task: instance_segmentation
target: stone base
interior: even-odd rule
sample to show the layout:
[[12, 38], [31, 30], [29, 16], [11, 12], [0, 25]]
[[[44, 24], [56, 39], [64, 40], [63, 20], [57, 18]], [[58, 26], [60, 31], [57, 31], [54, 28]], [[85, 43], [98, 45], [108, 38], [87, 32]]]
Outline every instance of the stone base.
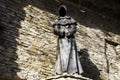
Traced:
[[62, 75], [57, 75], [49, 77], [45, 79], [41, 79], [44, 80], [92, 80], [92, 79], [84, 77], [80, 75], [74, 74], [75, 75], [64, 74]]

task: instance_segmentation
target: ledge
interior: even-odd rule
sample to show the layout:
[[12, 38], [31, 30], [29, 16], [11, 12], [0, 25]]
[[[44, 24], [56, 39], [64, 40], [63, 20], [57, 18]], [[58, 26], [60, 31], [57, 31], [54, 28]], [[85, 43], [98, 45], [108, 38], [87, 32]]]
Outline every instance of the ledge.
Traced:
[[75, 75], [64, 74], [62, 75], [57, 75], [49, 77], [45, 79], [40, 79], [43, 80], [92, 80], [92, 79], [85, 77], [84, 77], [80, 75], [74, 74]]

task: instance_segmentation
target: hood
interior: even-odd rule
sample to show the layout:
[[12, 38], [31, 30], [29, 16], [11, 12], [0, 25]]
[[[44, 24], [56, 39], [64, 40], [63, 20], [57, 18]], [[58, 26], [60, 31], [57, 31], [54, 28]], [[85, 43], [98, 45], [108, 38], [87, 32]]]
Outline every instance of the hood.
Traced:
[[61, 5], [59, 9], [59, 16], [62, 17], [66, 16], [67, 14], [67, 7], [65, 5]]

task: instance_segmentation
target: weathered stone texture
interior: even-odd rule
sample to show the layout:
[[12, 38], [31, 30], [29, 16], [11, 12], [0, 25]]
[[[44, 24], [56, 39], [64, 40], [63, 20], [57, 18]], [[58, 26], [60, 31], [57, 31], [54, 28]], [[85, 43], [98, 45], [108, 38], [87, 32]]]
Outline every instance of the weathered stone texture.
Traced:
[[[80, 59], [83, 66], [85, 72], [83, 75], [87, 77], [91, 78], [95, 80], [99, 80], [100, 78], [103, 80], [119, 80], [120, 78], [120, 40], [119, 23], [116, 19], [110, 18], [108, 16], [100, 14], [95, 13], [87, 7], [82, 7], [77, 6], [73, 3], [70, 3], [66, 1], [65, 2], [61, 0], [47, 0], [49, 1], [41, 0], [1, 0], [0, 3], [0, 77], [2, 80], [7, 79], [17, 80], [21, 79], [34, 80], [39, 80], [46, 77], [51, 76], [54, 74], [54, 67], [56, 58], [57, 38], [53, 33], [52, 23], [56, 18], [57, 9], [60, 4], [63, 3], [67, 5], [69, 10], [68, 10], [71, 16], [75, 18], [75, 19], [78, 23], [78, 31], [76, 35], [76, 39], [78, 48], [78, 51], [81, 56]], [[80, 9], [77, 11], [75, 10]]]

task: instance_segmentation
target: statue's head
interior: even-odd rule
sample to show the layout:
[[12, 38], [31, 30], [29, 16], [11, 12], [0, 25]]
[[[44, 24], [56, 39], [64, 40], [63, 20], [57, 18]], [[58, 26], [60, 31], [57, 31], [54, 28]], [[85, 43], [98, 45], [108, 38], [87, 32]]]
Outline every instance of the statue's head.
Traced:
[[59, 16], [63, 17], [67, 15], [67, 7], [65, 5], [61, 5], [59, 9]]

